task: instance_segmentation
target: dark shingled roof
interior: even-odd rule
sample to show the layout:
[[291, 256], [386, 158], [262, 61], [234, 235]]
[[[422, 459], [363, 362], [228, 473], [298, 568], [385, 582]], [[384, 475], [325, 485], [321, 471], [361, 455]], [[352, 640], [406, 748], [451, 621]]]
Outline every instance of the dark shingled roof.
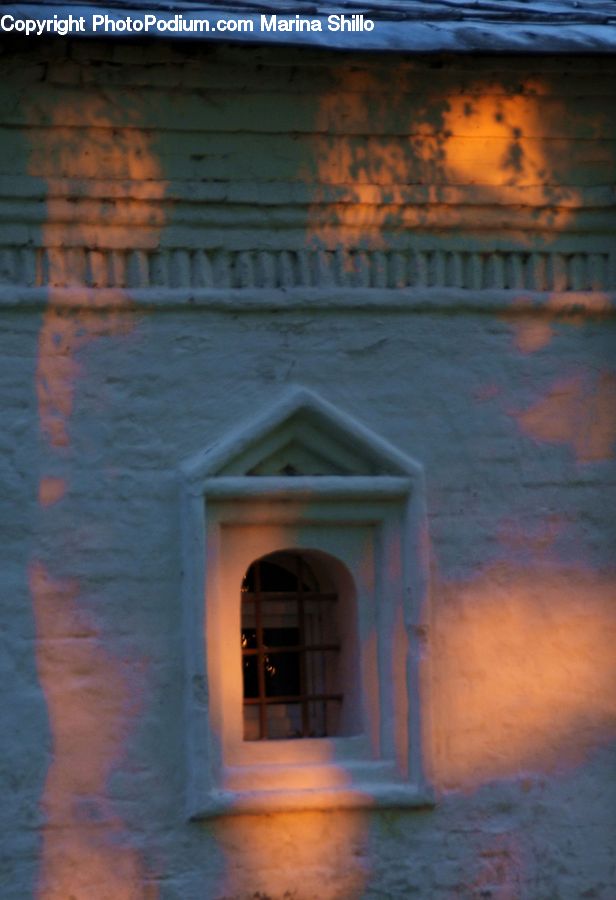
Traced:
[[[616, 0], [365, 0], [340, 0], [327, 3], [298, 0], [165, 0], [66, 0], [62, 3], [29, 1], [20, 3], [2, 3], [2, 11], [15, 16], [45, 18], [51, 15], [84, 15], [88, 26], [94, 13], [107, 13], [111, 18], [136, 17], [151, 13], [168, 20], [179, 14], [187, 21], [207, 19], [211, 26], [208, 33], [150, 31], [150, 36], [204, 40], [298, 45], [349, 50], [403, 51], [419, 53], [437, 52], [570, 53], [613, 53], [616, 49]], [[261, 14], [295, 19], [296, 15], [319, 20], [323, 26], [321, 31], [268, 31], [261, 28]], [[342, 13], [346, 15], [360, 14], [376, 23], [371, 31], [334, 31], [327, 28], [327, 16]], [[251, 20], [253, 31], [212, 31], [217, 19]], [[136, 37], [123, 31], [121, 37]]]

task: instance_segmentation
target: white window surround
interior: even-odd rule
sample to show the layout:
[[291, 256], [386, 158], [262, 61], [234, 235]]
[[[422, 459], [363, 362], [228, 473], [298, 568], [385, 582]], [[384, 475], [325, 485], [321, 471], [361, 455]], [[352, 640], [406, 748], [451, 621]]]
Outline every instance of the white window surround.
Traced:
[[[187, 813], [190, 818], [290, 810], [377, 807], [418, 807], [432, 804], [432, 793], [424, 778], [421, 749], [425, 711], [421, 709], [420, 683], [425, 676], [428, 611], [425, 507], [421, 466], [326, 401], [301, 387], [290, 391], [251, 422], [182, 466], [185, 641], [187, 665], [186, 714], [187, 762]], [[346, 737], [244, 741], [242, 735], [242, 694], [240, 637], [240, 587], [243, 575], [254, 559], [286, 548], [332, 558], [355, 597], [359, 659], [359, 733]]]

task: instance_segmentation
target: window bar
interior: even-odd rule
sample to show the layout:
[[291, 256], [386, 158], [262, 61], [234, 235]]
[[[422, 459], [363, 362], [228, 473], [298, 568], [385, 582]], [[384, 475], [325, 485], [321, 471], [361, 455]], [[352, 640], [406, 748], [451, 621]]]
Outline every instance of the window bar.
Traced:
[[257, 664], [259, 711], [259, 740], [267, 739], [267, 718], [265, 672], [265, 658], [263, 634], [262, 610], [260, 590], [261, 588], [260, 563], [258, 562], [254, 566], [255, 574], [255, 620], [256, 630], [257, 652], [258, 659]]
[[[311, 701], [316, 701], [327, 700], [331, 701], [342, 702], [344, 694], [338, 693], [325, 694], [319, 693], [314, 694], [300, 695], [278, 695], [271, 697], [267, 697], [264, 701], [266, 705], [284, 704], [301, 702], [302, 700]], [[256, 705], [261, 702], [258, 697], [245, 699], [245, 705]]]
[[[327, 644], [323, 643], [305, 645], [298, 644], [296, 645], [270, 645], [264, 644], [264, 654], [268, 652], [277, 654], [290, 653], [294, 654], [314, 652], [337, 651], [341, 648], [338, 643]], [[243, 656], [258, 655], [258, 648], [248, 648], [242, 650]]]
[[[305, 737], [309, 736], [309, 709], [307, 697], [308, 691], [306, 681], [306, 653], [304, 651], [299, 653], [300, 677], [301, 712], [302, 716], [302, 736]], [[301, 646], [305, 647], [305, 634], [304, 603], [302, 585], [302, 560], [299, 554], [296, 558], [297, 573], [299, 636], [299, 642]]]
[[[309, 591], [303, 591], [304, 600], [329, 603], [336, 602], [338, 598], [337, 593], [325, 593]], [[296, 599], [297, 591], [268, 591], [262, 590], [260, 594], [263, 601], [271, 599], [275, 600], [288, 599]], [[248, 602], [256, 600], [254, 591], [243, 591], [243, 599]]]
[[[319, 641], [323, 642], [325, 637], [330, 637], [330, 634], [325, 635], [325, 630], [323, 626], [323, 607], [319, 604], [317, 616]], [[320, 666], [321, 689], [324, 693], [327, 690], [326, 677], [325, 652], [320, 653]], [[327, 707], [327, 700], [324, 698], [321, 703], [323, 735], [328, 736]]]

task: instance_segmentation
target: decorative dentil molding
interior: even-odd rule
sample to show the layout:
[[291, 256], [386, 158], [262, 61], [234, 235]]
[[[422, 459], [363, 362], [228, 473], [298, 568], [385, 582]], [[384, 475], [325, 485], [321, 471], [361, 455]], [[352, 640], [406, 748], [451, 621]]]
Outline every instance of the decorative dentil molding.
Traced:
[[596, 249], [565, 252], [561, 249], [537, 250], [464, 250], [439, 247], [434, 249], [347, 249], [217, 250], [177, 248], [148, 250], [90, 249], [83, 247], [49, 248], [18, 246], [0, 248], [0, 285], [22, 288], [50, 288], [81, 287], [91, 289], [183, 290], [218, 289], [244, 290], [265, 289], [359, 289], [452, 288], [475, 292], [484, 290], [554, 292], [579, 291], [608, 291], [616, 289], [616, 253], [603, 246]]

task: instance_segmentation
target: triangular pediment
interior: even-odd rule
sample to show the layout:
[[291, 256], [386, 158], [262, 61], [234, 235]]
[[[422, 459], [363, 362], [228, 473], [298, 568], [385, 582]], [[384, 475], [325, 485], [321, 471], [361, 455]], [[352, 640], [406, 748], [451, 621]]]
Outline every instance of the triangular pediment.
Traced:
[[272, 476], [339, 475], [355, 473], [359, 460], [345, 460], [348, 464], [344, 466], [336, 447], [330, 448], [325, 448], [303, 440], [297, 436], [293, 436], [289, 441], [255, 464], [245, 474], [249, 475]]
[[353, 418], [309, 390], [297, 388], [290, 391], [255, 418], [194, 458], [185, 467], [186, 474], [192, 477], [257, 477], [381, 476], [415, 475], [421, 468], [415, 462]]

